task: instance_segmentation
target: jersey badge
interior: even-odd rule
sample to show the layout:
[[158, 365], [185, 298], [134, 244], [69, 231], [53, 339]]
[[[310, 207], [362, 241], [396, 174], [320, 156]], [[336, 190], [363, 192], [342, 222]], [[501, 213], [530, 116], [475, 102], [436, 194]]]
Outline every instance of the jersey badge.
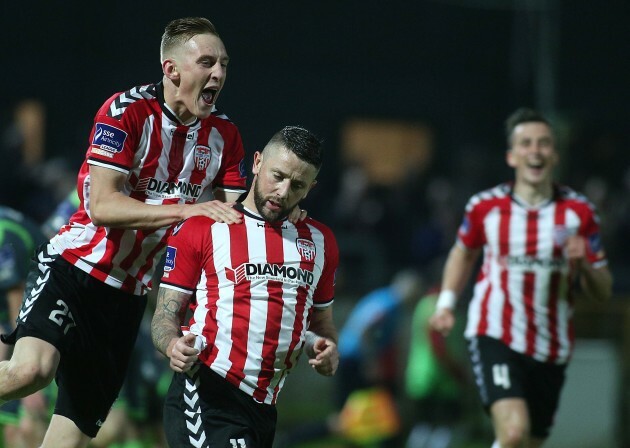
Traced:
[[201, 171], [205, 170], [208, 166], [212, 158], [212, 151], [210, 147], [201, 145], [196, 145], [194, 155], [194, 160], [196, 168]]
[[310, 240], [302, 238], [298, 238], [296, 241], [297, 250], [305, 261], [313, 261], [315, 257], [316, 253], [316, 247], [314, 243]]
[[167, 246], [166, 252], [166, 256], [164, 266], [164, 272], [169, 272], [175, 269], [176, 252], [177, 250], [176, 248], [171, 246]]
[[588, 245], [592, 253], [595, 254], [600, 257], [603, 257], [603, 247], [599, 233], [594, 233], [588, 237]]
[[119, 128], [103, 123], [96, 123], [94, 136], [93, 138], [92, 145], [98, 147], [102, 150], [112, 153], [118, 153], [122, 151], [127, 137], [127, 133]]

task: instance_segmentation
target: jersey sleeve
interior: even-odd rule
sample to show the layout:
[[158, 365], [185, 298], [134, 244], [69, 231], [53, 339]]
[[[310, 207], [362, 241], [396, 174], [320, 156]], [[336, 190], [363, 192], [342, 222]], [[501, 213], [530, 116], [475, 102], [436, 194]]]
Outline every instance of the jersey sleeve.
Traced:
[[162, 280], [160, 286], [188, 293], [193, 293], [201, 277], [203, 262], [202, 250], [204, 246], [203, 240], [209, 233], [208, 223], [212, 220], [202, 217], [193, 217], [182, 222], [175, 227], [172, 234], [168, 237]]
[[108, 112], [113, 103], [123, 94], [116, 94], [106, 101], [98, 112], [94, 120], [94, 124], [90, 134], [90, 142], [87, 155], [87, 162], [92, 165], [103, 166], [123, 173], [128, 174], [134, 158], [138, 137], [142, 133], [137, 127], [132, 108], [127, 108], [121, 115], [111, 116]]
[[323, 229], [325, 237], [324, 242], [325, 253], [322, 273], [313, 296], [314, 304], [315, 308], [322, 308], [330, 305], [334, 299], [336, 275], [339, 262], [339, 252], [337, 243], [333, 233], [327, 228]]
[[603, 265], [607, 263], [606, 256], [601, 239], [598, 215], [593, 208], [589, 206], [584, 214], [583, 222], [580, 228], [580, 233], [586, 240], [586, 255], [589, 262], [595, 267]]
[[471, 199], [466, 206], [464, 216], [457, 232], [457, 243], [467, 249], [476, 249], [482, 247], [485, 243], [485, 236], [483, 222], [479, 208]]
[[234, 125], [228, 134], [229, 140], [226, 142], [220, 168], [212, 184], [213, 189], [216, 188], [231, 192], [242, 193], [246, 191], [246, 186], [247, 174], [245, 166], [245, 153], [240, 133]]

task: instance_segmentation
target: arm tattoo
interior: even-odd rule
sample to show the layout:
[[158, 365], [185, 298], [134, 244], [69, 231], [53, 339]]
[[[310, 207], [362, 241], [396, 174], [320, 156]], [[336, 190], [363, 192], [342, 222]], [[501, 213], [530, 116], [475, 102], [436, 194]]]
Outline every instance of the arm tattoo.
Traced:
[[156, 309], [152, 321], [151, 327], [152, 341], [157, 350], [168, 356], [166, 352], [169, 344], [173, 338], [178, 338], [181, 334], [181, 326], [185, 317], [189, 302], [190, 294], [177, 291], [165, 288], [160, 288], [158, 294]]

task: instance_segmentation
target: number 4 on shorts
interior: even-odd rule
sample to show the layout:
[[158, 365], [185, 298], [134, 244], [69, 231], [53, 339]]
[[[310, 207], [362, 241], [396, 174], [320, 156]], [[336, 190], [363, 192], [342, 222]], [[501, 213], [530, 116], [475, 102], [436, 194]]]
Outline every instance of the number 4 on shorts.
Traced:
[[495, 364], [492, 368], [493, 375], [493, 379], [495, 386], [499, 387], [503, 387], [505, 389], [509, 389], [511, 384], [510, 382], [509, 369], [508, 364]]

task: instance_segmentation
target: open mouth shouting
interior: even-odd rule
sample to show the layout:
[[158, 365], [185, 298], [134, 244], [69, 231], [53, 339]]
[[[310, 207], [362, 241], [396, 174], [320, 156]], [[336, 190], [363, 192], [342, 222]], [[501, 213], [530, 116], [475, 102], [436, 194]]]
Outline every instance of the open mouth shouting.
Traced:
[[202, 91], [201, 96], [202, 99], [206, 105], [211, 106], [213, 105], [216, 99], [218, 93], [218, 89], [207, 88]]

